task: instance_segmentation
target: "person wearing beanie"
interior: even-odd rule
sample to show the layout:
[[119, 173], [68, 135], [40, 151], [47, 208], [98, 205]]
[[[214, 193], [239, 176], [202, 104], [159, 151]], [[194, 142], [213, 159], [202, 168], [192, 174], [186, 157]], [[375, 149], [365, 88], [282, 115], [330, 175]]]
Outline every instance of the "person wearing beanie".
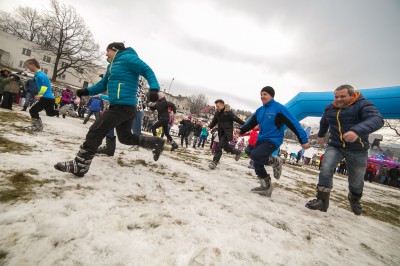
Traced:
[[305, 131], [300, 124], [284, 105], [279, 103], [274, 100], [275, 92], [273, 88], [267, 85], [266, 87], [262, 88], [260, 93], [262, 104], [240, 130], [240, 134], [243, 134], [249, 131], [258, 125], [260, 130], [259, 132], [257, 141], [251, 153], [251, 159], [252, 159], [255, 172], [260, 181], [261, 186], [251, 190], [251, 192], [270, 197], [273, 189], [270, 176], [265, 169], [265, 165], [272, 164], [274, 177], [279, 180], [282, 169], [282, 161], [280, 158], [272, 156], [275, 150], [277, 150], [283, 142], [285, 128], [284, 124], [295, 133], [304, 149], [308, 149], [310, 146], [307, 135]]
[[69, 172], [79, 177], [83, 177], [88, 172], [91, 162], [103, 140], [109, 131], [116, 127], [118, 139], [122, 144], [142, 147], [153, 150], [153, 158], [156, 162], [163, 150], [165, 141], [157, 137], [140, 136], [132, 133], [132, 128], [133, 120], [136, 115], [138, 102], [137, 95], [139, 76], [143, 76], [147, 80], [150, 87], [150, 101], [154, 102], [154, 93], [157, 97], [160, 87], [156, 77], [152, 69], [143, 61], [139, 57], [135, 50], [129, 46], [127, 49], [123, 43], [114, 42], [107, 45], [106, 54], [109, 64], [103, 78], [97, 83], [92, 86], [85, 89], [79, 90], [75, 93], [79, 97], [89, 95], [93, 96], [107, 91], [109, 104], [109, 108], [91, 126], [84, 142], [80, 147], [75, 159], [69, 161], [56, 163], [54, 166], [58, 171]]
[[210, 124], [209, 128], [211, 129], [218, 125], [218, 135], [219, 141], [216, 147], [215, 154], [212, 161], [209, 165], [209, 169], [215, 169], [220, 160], [222, 154], [222, 150], [236, 155], [234, 160], [238, 161], [240, 158], [242, 153], [241, 151], [230, 146], [229, 144], [233, 139], [233, 130], [234, 132], [233, 122], [237, 122], [239, 124], [243, 126], [244, 122], [232, 112], [229, 105], [224, 103], [223, 99], [219, 99], [215, 101], [216, 112]]
[[166, 100], [165, 95], [163, 92], [159, 92], [158, 95], [159, 96], [159, 100], [154, 104], [149, 104], [150, 109], [154, 111], [157, 110], [158, 116], [158, 121], [155, 122], [151, 128], [153, 136], [157, 136], [157, 130], [160, 126], [161, 127], [165, 135], [170, 142], [171, 146], [171, 151], [173, 151], [178, 148], [178, 145], [173, 139], [170, 135], [169, 131], [170, 131], [169, 125], [170, 119], [170, 109], [174, 115], [176, 112], [176, 107], [173, 103]]

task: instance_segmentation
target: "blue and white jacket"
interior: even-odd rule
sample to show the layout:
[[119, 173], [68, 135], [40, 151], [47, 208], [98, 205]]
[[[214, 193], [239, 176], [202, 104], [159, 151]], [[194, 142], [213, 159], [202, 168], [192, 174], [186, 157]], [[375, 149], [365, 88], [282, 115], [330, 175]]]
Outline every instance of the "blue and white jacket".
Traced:
[[110, 105], [129, 105], [134, 106], [138, 104], [137, 93], [139, 77], [141, 75], [149, 82], [150, 89], [157, 90], [160, 88], [158, 82], [154, 73], [150, 67], [140, 59], [134, 49], [130, 47], [126, 49], [117, 51], [114, 57], [108, 67], [105, 75], [101, 81], [90, 87], [88, 87], [89, 95], [95, 95], [103, 92], [108, 91]]
[[272, 99], [269, 102], [257, 109], [255, 113], [252, 116], [244, 125], [241, 129], [240, 134], [243, 134], [248, 131], [252, 129], [259, 124], [260, 130], [257, 141], [269, 141], [273, 143], [278, 147], [283, 143], [284, 133], [285, 129], [285, 125], [294, 132], [298, 139], [301, 144], [304, 144], [308, 142], [308, 138], [305, 131], [300, 124], [288, 110], [286, 107]]

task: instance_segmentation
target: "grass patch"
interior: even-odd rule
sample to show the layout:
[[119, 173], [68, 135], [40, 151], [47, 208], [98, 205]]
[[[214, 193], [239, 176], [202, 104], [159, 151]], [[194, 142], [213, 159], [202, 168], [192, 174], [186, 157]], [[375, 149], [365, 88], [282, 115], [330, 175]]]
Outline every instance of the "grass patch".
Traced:
[[34, 169], [25, 169], [27, 170], [15, 171], [1, 171], [5, 173], [4, 180], [7, 186], [5, 189], [0, 190], [0, 202], [7, 202], [17, 200], [26, 200], [30, 199], [32, 195], [34, 195], [33, 189], [36, 185], [40, 187], [47, 183], [58, 181], [52, 179], [36, 180], [30, 176], [33, 175], [38, 175], [38, 171]]
[[31, 122], [31, 119], [27, 116], [15, 112], [9, 111], [2, 111], [0, 117], [0, 121], [2, 124], [9, 123], [13, 123], [17, 121], [22, 122]]
[[33, 147], [30, 146], [23, 143], [16, 142], [8, 139], [3, 136], [0, 136], [0, 144], [1, 142], [0, 149], [0, 153], [12, 152], [16, 152], [19, 153], [28, 151], [28, 152], [32, 151]]
[[6, 258], [6, 257], [8, 253], [2, 250], [0, 250], [0, 261]]

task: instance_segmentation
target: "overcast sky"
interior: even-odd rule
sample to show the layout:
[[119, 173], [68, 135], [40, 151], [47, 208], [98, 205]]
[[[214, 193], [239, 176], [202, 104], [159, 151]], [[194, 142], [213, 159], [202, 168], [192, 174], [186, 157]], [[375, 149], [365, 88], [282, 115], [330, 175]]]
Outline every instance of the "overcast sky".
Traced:
[[[235, 0], [202, 1], [182, 0], [126, 0], [102, 1], [63, 0], [62, 3], [73, 6], [84, 19], [103, 51], [110, 42], [121, 41], [134, 48], [142, 59], [150, 65], [156, 74], [163, 89], [168, 90], [173, 78], [170, 92], [187, 96], [202, 93], [206, 94], [211, 104], [216, 98], [222, 98], [233, 107], [253, 111], [260, 106], [259, 91], [268, 84], [276, 89], [276, 100], [284, 104], [301, 91], [330, 91], [342, 84], [350, 84], [360, 89], [393, 86], [400, 85], [400, 0], [305, 0], [301, 1]], [[1, 10], [11, 11], [21, 5], [30, 5], [38, 9], [47, 8], [49, 1], [15, 0], [0, 2]]]

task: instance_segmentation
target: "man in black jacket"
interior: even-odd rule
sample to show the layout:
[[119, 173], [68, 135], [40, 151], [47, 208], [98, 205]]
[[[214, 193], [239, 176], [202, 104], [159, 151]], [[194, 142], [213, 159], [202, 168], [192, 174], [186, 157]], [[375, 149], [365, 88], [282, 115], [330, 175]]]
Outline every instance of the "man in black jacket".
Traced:
[[326, 106], [322, 117], [320, 121], [320, 129], [318, 133], [318, 141], [324, 145], [324, 137], [329, 128], [330, 140], [324, 154], [324, 161], [320, 170], [317, 188], [317, 198], [310, 201], [306, 204], [306, 208], [326, 212], [329, 206], [329, 202], [330, 192], [333, 186], [333, 175], [338, 163], [344, 158], [346, 162], [348, 171], [349, 192], [348, 199], [352, 210], [357, 216], [362, 213], [361, 199], [364, 185], [364, 176], [367, 162], [369, 145], [368, 138], [369, 134], [381, 128], [384, 123], [382, 116], [372, 102], [368, 101], [364, 96], [354, 90], [353, 86], [347, 85], [342, 85], [334, 90], [334, 102]]
[[157, 136], [157, 128], [162, 127], [163, 131], [167, 138], [170, 142], [171, 146], [171, 151], [176, 150], [174, 149], [178, 148], [178, 144], [173, 140], [169, 133], [168, 124], [170, 119], [168, 110], [170, 107], [175, 115], [176, 111], [176, 106], [171, 102], [167, 101], [163, 92], [159, 92], [158, 94], [159, 100], [154, 104], [150, 104], [150, 109], [153, 110], [157, 110], [158, 114], [158, 121], [152, 126], [152, 130], [153, 136]]
[[238, 161], [241, 155], [241, 151], [230, 146], [229, 142], [233, 140], [233, 122], [236, 122], [243, 126], [244, 122], [239, 118], [230, 110], [230, 106], [225, 104], [223, 100], [219, 99], [215, 101], [216, 112], [210, 126], [210, 130], [218, 124], [218, 132], [219, 142], [216, 148], [216, 151], [213, 160], [209, 165], [209, 169], [215, 169], [220, 160], [222, 153], [222, 148], [226, 151], [236, 155], [234, 160]]

